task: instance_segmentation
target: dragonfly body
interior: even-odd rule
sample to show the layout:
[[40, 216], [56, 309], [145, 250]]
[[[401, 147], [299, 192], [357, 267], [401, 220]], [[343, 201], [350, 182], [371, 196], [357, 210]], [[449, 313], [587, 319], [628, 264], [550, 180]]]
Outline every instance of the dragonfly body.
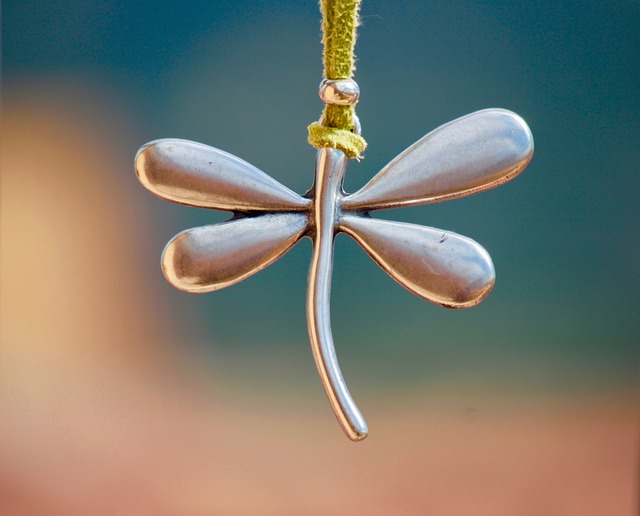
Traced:
[[348, 159], [341, 151], [334, 149], [319, 149], [316, 161], [316, 176], [313, 209], [313, 250], [308, 279], [307, 298], [307, 323], [313, 355], [324, 387], [333, 410], [347, 436], [356, 441], [365, 438], [368, 433], [367, 424], [351, 396], [344, 380], [337, 361], [330, 323], [330, 295], [333, 259], [333, 244], [342, 210], [342, 184]]
[[316, 161], [314, 187], [305, 197], [298, 195], [248, 163], [223, 151], [185, 140], [157, 140], [141, 148], [136, 158], [136, 170], [141, 183], [159, 197], [186, 205], [232, 211], [235, 217], [224, 223], [187, 230], [179, 234], [168, 243], [163, 254], [162, 267], [168, 281], [181, 290], [198, 293], [215, 291], [243, 280], [277, 260], [304, 236], [311, 237], [313, 244], [307, 295], [307, 322], [313, 352], [322, 382], [332, 407], [345, 433], [353, 440], [360, 440], [367, 436], [367, 425], [349, 393], [338, 365], [330, 325], [330, 294], [333, 259], [333, 240], [338, 232], [348, 233], [397, 282], [415, 294], [434, 303], [451, 308], [464, 308], [479, 303], [493, 287], [495, 275], [490, 256], [479, 244], [461, 235], [432, 228], [371, 218], [370, 212], [381, 209], [437, 202], [468, 195], [502, 184], [519, 174], [530, 161], [534, 149], [530, 131], [522, 119], [508, 110], [490, 109], [468, 115], [443, 126], [428, 134], [393, 160], [364, 187], [352, 195], [343, 194], [342, 183], [348, 159], [340, 150], [319, 149]]

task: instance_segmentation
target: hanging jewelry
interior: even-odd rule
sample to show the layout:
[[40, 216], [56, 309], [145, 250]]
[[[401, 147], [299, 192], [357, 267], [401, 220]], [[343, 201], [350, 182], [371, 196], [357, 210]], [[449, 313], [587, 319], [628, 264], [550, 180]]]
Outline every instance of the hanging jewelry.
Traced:
[[334, 237], [341, 231], [351, 236], [387, 274], [411, 292], [431, 302], [450, 308], [466, 308], [481, 302], [493, 287], [495, 275], [491, 258], [479, 244], [464, 236], [433, 228], [373, 218], [369, 215], [376, 210], [432, 203], [469, 195], [503, 184], [522, 172], [533, 156], [533, 138], [526, 123], [514, 113], [500, 109], [488, 109], [459, 118], [432, 131], [392, 160], [369, 183], [353, 194], [344, 193], [342, 185], [348, 159], [360, 157], [366, 146], [354, 108], [359, 99], [359, 88], [352, 78], [355, 37], [360, 0], [322, 0], [325, 79], [321, 82], [319, 94], [326, 107], [320, 120], [309, 127], [309, 142], [318, 148], [314, 187], [301, 197], [252, 165], [224, 151], [186, 140], [166, 139], [149, 142], [136, 154], [135, 169], [142, 184], [155, 195], [179, 204], [233, 212], [230, 221], [182, 231], [167, 244], [162, 257], [162, 269], [169, 283], [182, 290], [195, 293], [212, 292], [244, 280], [277, 260], [305, 236], [314, 242], [307, 288], [307, 324], [314, 359], [331, 406], [345, 434], [354, 441], [363, 440], [368, 434], [367, 424], [351, 396], [339, 368], [330, 325], [330, 297]]

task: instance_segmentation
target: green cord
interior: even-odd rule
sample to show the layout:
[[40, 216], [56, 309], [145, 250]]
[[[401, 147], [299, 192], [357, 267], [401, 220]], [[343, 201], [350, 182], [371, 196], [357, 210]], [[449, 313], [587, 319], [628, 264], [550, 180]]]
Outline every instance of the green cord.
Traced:
[[[356, 38], [356, 29], [359, 23], [358, 14], [361, 0], [321, 0], [320, 5], [323, 18], [322, 26], [324, 51], [323, 55], [325, 78], [337, 80], [351, 78], [354, 70], [354, 50]], [[366, 147], [366, 142], [361, 136], [354, 134], [354, 124], [355, 108], [351, 105], [335, 105], [327, 104], [325, 108], [320, 122], [314, 122], [308, 127], [309, 133], [308, 142], [316, 148], [330, 147], [339, 149], [351, 158], [360, 158]]]
[[361, 0], [321, 0], [321, 7], [323, 18], [323, 39], [324, 51], [323, 56], [325, 77], [329, 79], [348, 79], [352, 77], [354, 68], [354, 52], [356, 36], [356, 28], [358, 24], [358, 12]]

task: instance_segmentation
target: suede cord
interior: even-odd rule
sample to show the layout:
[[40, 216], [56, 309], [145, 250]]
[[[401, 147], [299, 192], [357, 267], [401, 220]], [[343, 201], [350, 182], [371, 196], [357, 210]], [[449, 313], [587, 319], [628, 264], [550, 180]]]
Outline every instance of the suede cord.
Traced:
[[[324, 76], [328, 79], [351, 79], [354, 69], [354, 50], [356, 39], [356, 29], [359, 24], [358, 14], [361, 0], [321, 0], [320, 5], [322, 17]], [[311, 145], [316, 148], [336, 148], [345, 153], [348, 157], [360, 159], [366, 147], [366, 142], [361, 136], [354, 133], [354, 124], [355, 106], [350, 106], [326, 104], [320, 121], [312, 123], [308, 128], [309, 133], [308, 140]]]

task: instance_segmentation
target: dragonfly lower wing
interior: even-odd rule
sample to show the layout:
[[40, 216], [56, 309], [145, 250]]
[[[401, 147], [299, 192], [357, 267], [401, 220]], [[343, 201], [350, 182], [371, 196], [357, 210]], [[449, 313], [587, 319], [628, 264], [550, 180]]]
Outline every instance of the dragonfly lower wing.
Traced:
[[340, 222], [340, 229], [353, 237], [384, 271], [404, 287], [415, 294], [429, 301], [449, 308], [464, 308], [475, 305], [484, 299], [494, 285], [495, 273], [491, 259], [487, 252], [476, 242], [463, 236], [433, 228], [354, 215], [345, 215]]
[[135, 160], [136, 172], [143, 186], [159, 197], [178, 203], [193, 206], [232, 211], [304, 211], [309, 205], [309, 200], [300, 196], [252, 165], [235, 156], [215, 148], [189, 141], [176, 139], [164, 139], [148, 143], [139, 150]]
[[190, 293], [205, 293], [221, 289], [239, 282], [267, 267], [287, 252], [303, 235], [307, 227], [307, 215], [302, 213], [277, 213], [238, 219], [218, 224], [191, 229], [180, 233], [167, 244], [162, 257], [162, 269], [167, 280], [177, 288]]

